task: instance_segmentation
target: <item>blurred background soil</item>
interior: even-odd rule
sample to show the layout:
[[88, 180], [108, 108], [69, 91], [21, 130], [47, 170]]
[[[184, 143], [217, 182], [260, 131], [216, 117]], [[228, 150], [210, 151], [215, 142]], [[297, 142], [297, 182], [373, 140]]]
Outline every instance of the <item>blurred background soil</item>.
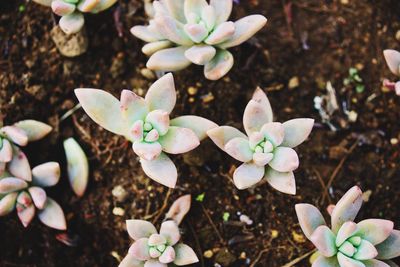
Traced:
[[[143, 43], [128, 32], [131, 26], [146, 22], [142, 0], [123, 0], [106, 12], [85, 17], [90, 47], [85, 55], [71, 59], [60, 56], [50, 36], [50, 32], [57, 20], [48, 9], [29, 1], [4, 1], [0, 2], [0, 106], [7, 124], [23, 119], [31, 118], [50, 123], [55, 129], [49, 137], [26, 148], [32, 166], [48, 161], [60, 161], [63, 168], [62, 182], [47, 192], [60, 203], [66, 213], [69, 229], [66, 234], [47, 228], [36, 219], [25, 230], [14, 214], [0, 218], [0, 266], [91, 266], [116, 266], [129, 248], [131, 241], [125, 229], [125, 220], [129, 218], [146, 219], [160, 225], [167, 207], [180, 195], [190, 193], [193, 197], [192, 209], [182, 225], [183, 240], [193, 247], [200, 259], [198, 266], [280, 266], [309, 252], [314, 246], [302, 235], [294, 210], [294, 204], [301, 202], [313, 203], [324, 211], [328, 204], [334, 203], [355, 183], [363, 188], [366, 202], [358, 218], [374, 217], [394, 220], [396, 227], [400, 229], [400, 166], [400, 98], [381, 87], [383, 78], [394, 78], [385, 65], [382, 49], [400, 49], [400, 0], [242, 0], [234, 6], [233, 21], [248, 14], [261, 13], [269, 19], [267, 26], [248, 42], [232, 50], [236, 62], [230, 74], [216, 82], [205, 80], [200, 67], [194, 66], [174, 74], [179, 99], [173, 115], [198, 114], [219, 123], [242, 128], [242, 113], [255, 88], [259, 85], [267, 92], [278, 121], [304, 116], [316, 118], [316, 126], [309, 140], [297, 148], [301, 162], [296, 174], [297, 196], [284, 195], [263, 184], [251, 190], [239, 191], [232, 185], [231, 177], [237, 162], [224, 154], [209, 141], [203, 142], [199, 148], [189, 154], [172, 157], [179, 170], [177, 189], [170, 190], [146, 178], [133, 151], [123, 139], [101, 129], [80, 110], [65, 120], [59, 119], [77, 104], [73, 89], [81, 87], [103, 88], [118, 97], [121, 90], [127, 88], [143, 95], [156, 77], [145, 69], [146, 58], [140, 50]], [[89, 189], [81, 200], [75, 197], [68, 184], [62, 141], [71, 136], [78, 140], [88, 154], [91, 168]], [[330, 81], [336, 93], [338, 108], [322, 118], [313, 101], [327, 94], [326, 85]], [[306, 259], [294, 266], [310, 266]], [[118, 190], [126, 191], [126, 196], [115, 194]], [[250, 220], [240, 220], [241, 215], [247, 215]]]

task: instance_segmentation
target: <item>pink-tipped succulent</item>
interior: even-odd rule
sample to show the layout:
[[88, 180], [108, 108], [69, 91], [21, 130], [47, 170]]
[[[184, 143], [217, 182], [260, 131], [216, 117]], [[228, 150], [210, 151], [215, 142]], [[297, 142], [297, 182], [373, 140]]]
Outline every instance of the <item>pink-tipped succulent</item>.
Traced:
[[80, 31], [84, 25], [84, 18], [83, 13], [89, 13], [96, 14], [107, 9], [113, 5], [117, 0], [32, 0], [35, 2], [45, 6], [51, 7], [53, 12], [62, 18], [59, 21], [59, 25], [62, 30], [67, 34], [71, 34], [76, 33]]
[[161, 224], [160, 232], [158, 233], [154, 225], [149, 222], [142, 220], [127, 220], [127, 227], [128, 233], [134, 242], [130, 248], [127, 255], [120, 264], [119, 267], [157, 267], [180, 266], [188, 265], [198, 262], [198, 258], [192, 248], [185, 244], [180, 243], [181, 235], [178, 227], [183, 218], [189, 210], [191, 201], [191, 196], [187, 195], [181, 197], [176, 200], [167, 214], [166, 221]]
[[[393, 50], [389, 49], [384, 51], [384, 56], [388, 66], [391, 72], [397, 76], [400, 77], [400, 52]], [[383, 83], [385, 87], [386, 87], [396, 92], [396, 94], [400, 96], [400, 81], [394, 82], [385, 79]]]
[[166, 153], [175, 154], [185, 153], [192, 150], [198, 146], [201, 140], [207, 137], [206, 131], [218, 125], [208, 120], [197, 116], [183, 116], [170, 120], [170, 114], [176, 103], [176, 94], [173, 76], [169, 72], [152, 85], [144, 98], [138, 96], [130, 90], [122, 90], [120, 101], [105, 91], [96, 89], [76, 89], [75, 92], [84, 110], [94, 121], [107, 130], [124, 137], [133, 143], [132, 147], [134, 152], [139, 156], [143, 170], [150, 178], [170, 188], [174, 188], [177, 180], [177, 169]]
[[207, 79], [217, 80], [224, 76], [232, 68], [234, 60], [232, 55], [227, 49], [241, 44], [250, 38], [266, 24], [267, 19], [261, 15], [253, 15], [245, 17], [235, 22], [228, 21], [233, 5], [232, 0], [210, 0], [209, 4], [204, 0], [161, 0], [154, 1], [150, 15], [149, 26], [135, 26], [131, 29], [131, 33], [138, 38], [148, 43], [142, 49], [143, 53], [150, 56], [146, 66], [151, 70], [174, 71], [184, 69], [193, 63], [204, 66], [204, 74]]
[[44, 123], [38, 121], [32, 120], [24, 120], [16, 123], [10, 126], [2, 126], [0, 129], [0, 176], [5, 170], [6, 164], [10, 162], [13, 158], [14, 152], [19, 150], [17, 146], [26, 146], [28, 142], [35, 141], [41, 139], [47, 135], [52, 129], [52, 127]]
[[45, 163], [35, 167], [31, 171], [29, 163], [23, 152], [16, 148], [14, 152], [14, 156], [11, 162], [7, 166], [7, 168], [0, 177], [0, 216], [4, 216], [16, 209], [18, 216], [24, 227], [28, 226], [34, 217], [35, 213], [38, 212], [38, 217], [42, 223], [52, 228], [62, 230], [66, 230], [66, 222], [64, 214], [61, 208], [53, 199], [48, 196], [43, 188], [53, 186], [58, 183], [60, 176], [60, 168], [58, 163], [54, 162]]
[[318, 209], [312, 205], [308, 204], [296, 204], [296, 212], [302, 229], [307, 238], [315, 245], [318, 250], [313, 257], [312, 267], [395, 267], [397, 265], [389, 260], [400, 256], [400, 230], [394, 230], [394, 224], [392, 221], [380, 219], [368, 219], [355, 223], [354, 221], [362, 205], [362, 190], [358, 187], [354, 186], [338, 202], [331, 211], [331, 228], [328, 227], [322, 215]]
[[238, 189], [246, 189], [256, 184], [265, 178], [269, 184], [277, 190], [289, 194], [296, 194], [296, 189], [295, 180], [293, 171], [299, 166], [299, 159], [297, 153], [293, 148], [304, 142], [311, 132], [314, 123], [314, 119], [302, 118], [290, 120], [284, 123], [273, 122], [273, 112], [269, 101], [265, 93], [258, 87], [244, 112], [243, 122], [246, 135], [235, 128], [228, 126], [223, 126], [212, 129], [207, 132], [208, 136], [212, 139], [217, 146], [234, 158], [244, 163], [236, 169], [233, 176], [234, 183]]

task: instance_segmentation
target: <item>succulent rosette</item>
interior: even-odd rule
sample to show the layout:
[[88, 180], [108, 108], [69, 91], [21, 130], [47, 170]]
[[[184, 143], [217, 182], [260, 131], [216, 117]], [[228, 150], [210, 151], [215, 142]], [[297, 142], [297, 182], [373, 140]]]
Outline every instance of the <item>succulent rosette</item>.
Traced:
[[398, 265], [389, 260], [400, 256], [400, 230], [394, 230], [394, 222], [382, 219], [368, 219], [355, 223], [354, 221], [363, 203], [362, 192], [359, 187], [354, 186], [338, 202], [331, 212], [331, 228], [328, 227], [322, 215], [318, 209], [312, 205], [308, 204], [296, 204], [296, 211], [301, 228], [306, 236], [316, 247], [318, 251], [313, 257], [312, 267], [394, 267]]
[[[400, 77], [400, 52], [399, 52], [395, 50], [389, 49], [384, 51], [384, 56], [387, 64], [391, 72], [395, 75], [399, 77]], [[386, 79], [384, 81], [384, 86], [388, 87], [389, 89], [393, 90], [397, 93], [396, 94], [400, 96], [400, 81], [394, 82], [393, 82]]]
[[209, 4], [206, 0], [162, 0], [153, 2], [153, 8], [148, 26], [135, 26], [131, 29], [131, 33], [138, 38], [148, 43], [142, 49], [143, 53], [150, 56], [146, 66], [151, 70], [174, 71], [184, 69], [193, 63], [204, 66], [204, 74], [207, 79], [217, 80], [224, 76], [232, 68], [234, 61], [233, 55], [227, 49], [241, 44], [250, 38], [266, 24], [267, 20], [263, 15], [251, 15], [234, 22], [228, 20], [231, 13], [233, 4], [233, 0], [210, 0]]
[[273, 112], [269, 101], [265, 93], [259, 88], [257, 88], [252, 98], [246, 107], [243, 118], [243, 124], [247, 135], [236, 129], [230, 126], [222, 126], [212, 129], [207, 132], [208, 135], [218, 147], [243, 164], [236, 169], [233, 176], [234, 183], [238, 189], [246, 189], [256, 184], [265, 178], [270, 185], [277, 190], [289, 194], [295, 194], [296, 190], [295, 179], [293, 171], [299, 166], [299, 159], [297, 153], [293, 148], [305, 141], [311, 132], [314, 123], [314, 119], [302, 118], [290, 120], [284, 123], [273, 122]]
[[67, 34], [71, 34], [79, 32], [83, 28], [84, 24], [84, 13], [90, 13], [95, 14], [105, 10], [112, 6], [117, 0], [33, 0], [33, 1], [42, 5], [51, 7], [53, 12], [62, 18], [59, 21], [59, 25], [62, 30]]
[[179, 242], [181, 237], [177, 223], [173, 220], [164, 221], [161, 225], [160, 232], [158, 233], [154, 225], [149, 222], [141, 220], [127, 220], [127, 229], [130, 236], [134, 241], [128, 252], [128, 254], [120, 264], [119, 267], [155, 267], [182, 266], [192, 264], [198, 262], [198, 258], [192, 248], [185, 244]]
[[44, 123], [34, 120], [23, 120], [9, 126], [3, 126], [1, 121], [0, 124], [1, 125], [0, 132], [0, 176], [4, 172], [7, 163], [11, 162], [13, 158], [14, 152], [19, 148], [16, 146], [26, 146], [28, 142], [40, 140], [49, 133], [52, 129], [52, 127]]
[[66, 221], [63, 211], [57, 202], [48, 196], [43, 188], [53, 186], [58, 183], [60, 176], [60, 167], [58, 163], [54, 162], [45, 163], [35, 167], [31, 170], [28, 160], [23, 152], [16, 147], [12, 161], [7, 166], [7, 168], [0, 177], [0, 216], [4, 216], [16, 209], [19, 218], [24, 227], [28, 226], [37, 212], [39, 220], [44, 224], [54, 229], [62, 230], [66, 230]]
[[206, 131], [218, 125], [204, 118], [196, 116], [181, 116], [170, 120], [170, 114], [176, 103], [176, 94], [173, 76], [169, 73], [158, 80], [149, 88], [145, 98], [140, 97], [128, 90], [122, 90], [120, 101], [110, 94], [102, 90], [96, 89], [76, 89], [75, 93], [84, 110], [94, 121], [107, 130], [124, 137], [133, 143], [132, 147], [134, 152], [139, 156], [143, 170], [151, 179], [171, 188], [175, 187], [177, 179], [177, 168], [166, 153], [173, 154], [187, 153], [197, 147], [203, 139], [207, 137]]

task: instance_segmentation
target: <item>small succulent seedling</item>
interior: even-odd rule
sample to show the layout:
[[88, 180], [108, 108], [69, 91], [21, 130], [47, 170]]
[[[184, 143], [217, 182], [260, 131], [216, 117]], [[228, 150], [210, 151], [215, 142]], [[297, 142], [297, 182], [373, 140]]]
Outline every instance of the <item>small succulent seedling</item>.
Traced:
[[84, 25], [84, 18], [83, 13], [90, 13], [95, 14], [105, 10], [112, 6], [117, 0], [32, 0], [35, 2], [45, 6], [51, 7], [53, 12], [62, 18], [59, 21], [59, 25], [62, 30], [67, 34], [72, 34], [76, 33], [80, 31]]
[[299, 160], [296, 151], [292, 149], [305, 141], [313, 128], [314, 119], [302, 118], [290, 120], [284, 123], [273, 122], [273, 112], [269, 101], [265, 93], [258, 87], [244, 112], [243, 122], [246, 135], [235, 128], [228, 126], [223, 126], [212, 129], [207, 132], [208, 136], [212, 139], [217, 146], [234, 158], [244, 163], [235, 170], [233, 177], [234, 183], [238, 189], [246, 189], [258, 183], [264, 177], [270, 185], [279, 191], [290, 194], [296, 194], [296, 189], [295, 180], [293, 172], [299, 165]]
[[68, 167], [68, 174], [70, 185], [74, 192], [77, 196], [82, 197], [86, 190], [88, 182], [89, 176], [89, 166], [87, 157], [80, 145], [76, 141], [74, 138], [69, 138], [64, 141], [64, 148], [66, 156]]
[[192, 248], [185, 244], [180, 243], [181, 235], [178, 227], [183, 218], [190, 209], [191, 199], [191, 195], [185, 195], [176, 200], [171, 207], [166, 216], [166, 220], [161, 225], [159, 234], [154, 225], [149, 222], [142, 220], [127, 220], [127, 227], [128, 233], [134, 242], [130, 248], [127, 255], [120, 264], [119, 267], [157, 267], [180, 266], [188, 265], [198, 262], [198, 258]]
[[162, 0], [153, 2], [153, 9], [148, 12], [151, 18], [148, 26], [135, 26], [131, 29], [131, 33], [138, 38], [148, 43], [141, 50], [150, 57], [147, 63], [147, 67], [152, 70], [173, 71], [184, 69], [193, 63], [204, 66], [204, 74], [207, 79], [217, 80], [224, 76], [232, 68], [234, 60], [232, 55], [227, 49], [241, 44], [250, 38], [266, 24], [267, 19], [261, 15], [251, 15], [234, 22], [228, 20], [232, 10], [233, 0], [210, 0], [209, 4], [204, 0]]
[[5, 170], [7, 162], [8, 164], [12, 160], [15, 152], [19, 148], [16, 146], [26, 146], [28, 142], [40, 140], [49, 133], [52, 129], [52, 127], [44, 123], [38, 121], [32, 120], [24, 120], [16, 123], [10, 126], [2, 126], [2, 121], [0, 124], [1, 128], [0, 129], [0, 176]]
[[[391, 72], [397, 76], [400, 77], [400, 52], [393, 50], [389, 49], [384, 51], [384, 56], [387, 64]], [[396, 92], [396, 94], [400, 96], [400, 81], [394, 82], [393, 82], [386, 79], [384, 81], [384, 86]]]
[[0, 216], [4, 216], [16, 209], [18, 216], [24, 227], [28, 226], [32, 220], [36, 212], [38, 212], [38, 217], [42, 223], [50, 227], [60, 230], [66, 230], [66, 222], [64, 214], [61, 208], [53, 199], [48, 196], [43, 188], [53, 186], [58, 183], [60, 176], [60, 168], [58, 163], [54, 162], [45, 163], [37, 166], [31, 170], [29, 163], [22, 151], [16, 147], [12, 161], [8, 163], [7, 168], [0, 177]]
[[400, 256], [400, 231], [394, 229], [394, 224], [392, 221], [380, 219], [368, 219], [355, 223], [354, 221], [362, 205], [362, 192], [359, 187], [354, 186], [343, 196], [335, 206], [330, 207], [331, 215], [331, 228], [328, 227], [322, 215], [318, 209], [312, 205], [308, 204], [296, 204], [296, 211], [300, 225], [305, 235], [315, 245], [318, 250], [316, 254], [312, 256], [312, 267], [391, 267], [398, 266], [389, 260]]
[[365, 86], [361, 77], [360, 76], [357, 68], [350, 68], [348, 72], [348, 77], [343, 80], [343, 84], [346, 86], [351, 86], [355, 88], [357, 93], [360, 93], [364, 92], [365, 88]]
[[183, 116], [170, 120], [170, 113], [174, 108], [176, 100], [176, 92], [173, 77], [170, 73], [165, 75], [152, 85], [144, 98], [138, 96], [130, 90], [122, 90], [120, 101], [105, 91], [96, 89], [76, 89], [75, 93], [84, 110], [94, 121], [107, 130], [124, 137], [133, 143], [132, 147], [134, 152], [139, 156], [143, 170], [152, 179], [170, 188], [174, 188], [177, 180], [177, 170], [174, 164], [165, 153], [176, 154], [185, 153], [192, 150], [198, 146], [201, 140], [207, 137], [206, 131], [217, 126], [215, 123], [198, 116]]

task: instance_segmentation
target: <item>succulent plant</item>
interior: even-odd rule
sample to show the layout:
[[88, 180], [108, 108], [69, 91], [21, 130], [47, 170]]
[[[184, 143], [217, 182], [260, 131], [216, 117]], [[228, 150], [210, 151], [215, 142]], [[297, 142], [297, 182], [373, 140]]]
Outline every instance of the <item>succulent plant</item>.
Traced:
[[359, 187], [355, 186], [347, 192], [331, 210], [331, 228], [328, 227], [322, 215], [318, 209], [312, 205], [308, 204], [297, 204], [295, 209], [302, 229], [307, 238], [316, 246], [318, 250], [317, 254], [313, 256], [313, 267], [390, 267], [398, 266], [389, 260], [400, 256], [400, 230], [394, 230], [394, 222], [382, 219], [368, 219], [355, 223], [354, 221], [363, 203], [362, 192]]
[[113, 5], [117, 0], [32, 0], [35, 2], [42, 5], [46, 6], [51, 7], [53, 12], [62, 18], [59, 21], [59, 25], [62, 30], [67, 34], [71, 34], [79, 32], [82, 28], [84, 24], [84, 18], [83, 13], [89, 13], [96, 14], [107, 9]]
[[166, 216], [166, 220], [161, 225], [159, 234], [154, 225], [149, 222], [142, 220], [127, 220], [127, 227], [128, 233], [134, 242], [130, 248], [127, 255], [120, 264], [119, 267], [155, 267], [182, 266], [192, 264], [198, 262], [198, 258], [192, 248], [185, 244], [180, 243], [181, 235], [178, 227], [183, 218], [190, 209], [191, 199], [191, 195], [186, 195], [177, 199], [172, 205]]
[[[397, 76], [400, 77], [400, 52], [393, 50], [389, 49], [384, 51], [384, 56], [387, 64], [391, 72]], [[388, 81], [390, 80], [385, 79], [384, 82], [384, 86], [396, 92], [396, 94], [400, 96], [400, 81], [394, 82]]]
[[35, 167], [31, 171], [29, 163], [24, 153], [17, 148], [15, 148], [13, 159], [8, 164], [6, 169], [0, 177], [0, 216], [4, 216], [16, 209], [18, 216], [24, 227], [28, 226], [32, 220], [37, 210], [39, 220], [47, 226], [60, 230], [66, 230], [66, 223], [63, 211], [59, 205], [51, 198], [47, 196], [44, 188], [53, 186], [58, 183], [60, 176], [60, 167], [58, 163], [54, 162], [45, 163]]
[[204, 74], [207, 79], [217, 80], [224, 76], [232, 68], [234, 60], [232, 55], [227, 49], [241, 44], [250, 38], [266, 24], [267, 19], [261, 15], [253, 15], [245, 17], [235, 22], [228, 21], [233, 5], [232, 0], [210, 0], [209, 4], [204, 0], [162, 0], [153, 2], [153, 10], [149, 11], [150, 19], [148, 26], [135, 26], [131, 29], [131, 33], [138, 38], [148, 43], [142, 49], [143, 53], [150, 56], [146, 66], [150, 69], [164, 71], [177, 71], [187, 67], [193, 63], [204, 66]]
[[44, 123], [38, 121], [32, 120], [24, 120], [16, 123], [10, 126], [3, 126], [1, 121], [0, 124], [1, 128], [0, 129], [0, 176], [4, 172], [7, 163], [11, 162], [13, 155], [18, 148], [17, 146], [26, 146], [28, 142], [35, 141], [41, 139], [49, 133], [52, 129], [52, 127]]
[[176, 94], [173, 76], [169, 73], [158, 80], [151, 86], [144, 98], [138, 96], [130, 90], [122, 90], [120, 101], [110, 94], [102, 90], [94, 89], [76, 89], [75, 93], [84, 110], [94, 121], [107, 130], [124, 137], [133, 143], [132, 147], [134, 152], [138, 155], [144, 172], [152, 179], [170, 188], [174, 188], [177, 180], [177, 170], [174, 164], [165, 153], [176, 154], [184, 153], [194, 149], [199, 145], [201, 140], [207, 137], [206, 131], [217, 126], [215, 123], [198, 116], [183, 116], [170, 120], [170, 113], [174, 108], [176, 100]]
[[246, 189], [258, 183], [264, 177], [269, 184], [275, 189], [284, 193], [295, 194], [296, 190], [295, 180], [293, 171], [299, 166], [299, 159], [297, 153], [292, 149], [305, 141], [313, 128], [314, 119], [302, 118], [290, 120], [284, 123], [273, 122], [273, 112], [269, 101], [265, 93], [259, 88], [257, 88], [252, 98], [245, 108], [243, 119], [244, 128], [247, 135], [236, 129], [230, 126], [222, 126], [209, 130], [207, 133], [217, 146], [234, 158], [244, 163], [236, 169], [233, 176], [234, 183], [238, 189]]

